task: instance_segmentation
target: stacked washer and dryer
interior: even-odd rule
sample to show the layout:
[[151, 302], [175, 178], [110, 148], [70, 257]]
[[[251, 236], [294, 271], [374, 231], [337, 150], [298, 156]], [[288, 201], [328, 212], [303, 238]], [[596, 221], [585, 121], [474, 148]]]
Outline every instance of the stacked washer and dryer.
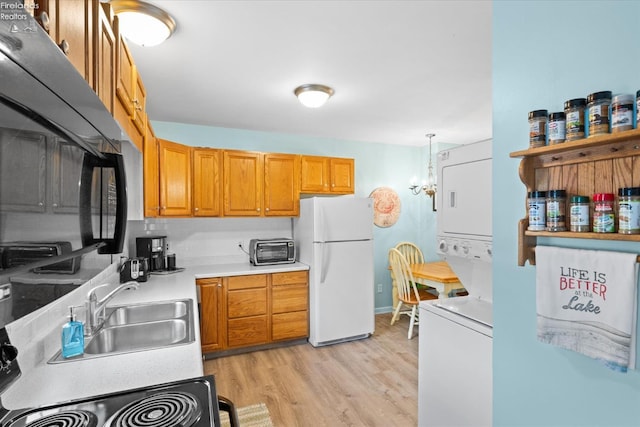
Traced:
[[438, 177], [439, 183], [437, 207], [438, 254], [447, 261], [468, 292], [468, 296], [427, 301], [420, 304], [419, 349], [419, 379], [418, 426], [492, 426], [492, 182], [492, 140], [487, 140], [438, 152]]

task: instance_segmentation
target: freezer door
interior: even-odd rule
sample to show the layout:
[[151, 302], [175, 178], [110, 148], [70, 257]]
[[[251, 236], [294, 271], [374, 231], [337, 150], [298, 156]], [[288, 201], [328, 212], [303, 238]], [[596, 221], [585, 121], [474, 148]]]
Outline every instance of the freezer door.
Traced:
[[341, 340], [356, 339], [373, 333], [375, 320], [374, 305], [374, 285], [373, 246], [372, 241], [356, 241], [352, 242], [328, 243], [314, 243], [314, 259], [310, 271], [310, 336], [309, 341], [312, 345], [317, 346]]
[[335, 198], [314, 198], [314, 242], [346, 241], [355, 240], [365, 240], [372, 239], [373, 231], [373, 201], [369, 198], [339, 197]]

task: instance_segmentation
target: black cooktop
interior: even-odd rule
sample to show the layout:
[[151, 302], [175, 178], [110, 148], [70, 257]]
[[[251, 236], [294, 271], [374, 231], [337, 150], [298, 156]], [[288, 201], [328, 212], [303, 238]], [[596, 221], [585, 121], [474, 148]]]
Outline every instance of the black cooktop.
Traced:
[[1, 427], [206, 427], [219, 426], [219, 417], [214, 377], [206, 376], [97, 396], [40, 408], [11, 411], [1, 420]]

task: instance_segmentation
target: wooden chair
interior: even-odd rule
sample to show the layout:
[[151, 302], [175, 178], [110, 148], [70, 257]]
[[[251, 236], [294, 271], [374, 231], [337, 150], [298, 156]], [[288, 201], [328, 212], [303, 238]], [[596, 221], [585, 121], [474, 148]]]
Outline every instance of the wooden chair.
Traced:
[[410, 242], [400, 242], [394, 248], [401, 252], [409, 264], [415, 264], [424, 263], [424, 257], [422, 252], [418, 246]]
[[[390, 324], [393, 325], [401, 314], [405, 314], [410, 316], [410, 321], [408, 333], [408, 339], [412, 338], [414, 325], [419, 324], [418, 315], [418, 306], [420, 302], [426, 300], [436, 299], [439, 297], [423, 289], [418, 291], [408, 261], [399, 250], [392, 248], [389, 251], [389, 258], [393, 274], [397, 283], [398, 301]], [[402, 310], [403, 305], [410, 307]]]
[[[415, 264], [424, 263], [424, 257], [422, 252], [418, 246], [413, 243], [404, 241], [406, 242], [401, 242], [396, 245], [395, 249], [399, 250], [408, 262], [410, 264]], [[392, 269], [390, 273], [392, 285], [392, 296], [393, 306], [395, 307], [398, 302], [398, 298], [397, 285]]]

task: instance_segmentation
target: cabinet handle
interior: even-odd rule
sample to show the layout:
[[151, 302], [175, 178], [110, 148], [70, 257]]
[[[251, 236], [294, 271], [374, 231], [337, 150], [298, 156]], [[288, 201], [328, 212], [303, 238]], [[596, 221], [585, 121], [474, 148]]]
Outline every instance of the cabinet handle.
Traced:
[[58, 45], [64, 54], [67, 56], [70, 49], [69, 44], [66, 40], [62, 40], [60, 44]]
[[49, 33], [50, 29], [50, 20], [46, 11], [43, 11], [37, 18], [40, 24], [47, 33]]

